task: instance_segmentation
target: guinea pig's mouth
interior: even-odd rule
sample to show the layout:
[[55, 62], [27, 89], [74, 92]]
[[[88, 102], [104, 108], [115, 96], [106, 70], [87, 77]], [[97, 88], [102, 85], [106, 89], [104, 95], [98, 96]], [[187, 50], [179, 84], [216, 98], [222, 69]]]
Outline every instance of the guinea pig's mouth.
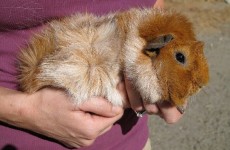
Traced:
[[169, 102], [171, 104], [170, 107], [172, 106], [176, 107], [177, 110], [182, 114], [184, 114], [186, 107], [186, 101], [183, 105], [179, 104], [179, 105], [175, 103], [173, 99], [170, 98], [166, 100], [162, 100], [162, 99], [157, 102], [161, 103], [165, 101]]
[[172, 99], [172, 96], [169, 91], [168, 96], [169, 94], [169, 99], [168, 100], [172, 105], [178, 107], [176, 108], [181, 108], [182, 110], [185, 106], [187, 102], [187, 99], [189, 98], [179, 98], [174, 96]]

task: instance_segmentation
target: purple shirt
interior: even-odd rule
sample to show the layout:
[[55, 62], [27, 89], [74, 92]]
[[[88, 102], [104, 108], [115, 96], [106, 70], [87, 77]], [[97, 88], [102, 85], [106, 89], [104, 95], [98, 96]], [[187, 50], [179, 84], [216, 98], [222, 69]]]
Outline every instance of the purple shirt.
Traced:
[[[26, 42], [30, 39], [33, 34], [40, 31], [44, 23], [50, 19], [69, 15], [78, 12], [88, 12], [100, 15], [119, 10], [125, 10], [132, 7], [152, 7], [156, 0], [80, 0], [70, 0], [66, 1], [56, 0], [8, 0], [6, 1], [0, 1], [0, 86], [1, 86], [16, 90], [18, 89], [16, 62], [16, 58], [21, 47], [25, 46]], [[82, 148], [82, 150], [127, 150], [139, 150], [143, 148], [148, 138], [147, 115], [142, 118], [137, 118], [135, 114], [132, 110], [129, 109], [125, 111], [124, 116], [113, 126], [111, 130], [98, 138], [92, 146], [86, 148]], [[19, 150], [31, 149], [32, 150], [62, 150], [66, 148], [51, 139], [42, 136], [9, 126], [0, 122], [0, 149], [7, 148], [15, 148]]]

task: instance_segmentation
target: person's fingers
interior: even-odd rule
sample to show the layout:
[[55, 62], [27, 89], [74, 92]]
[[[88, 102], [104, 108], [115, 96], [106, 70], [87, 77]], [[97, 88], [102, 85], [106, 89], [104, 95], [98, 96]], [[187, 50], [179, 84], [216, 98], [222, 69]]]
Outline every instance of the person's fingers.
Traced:
[[98, 129], [101, 131], [99, 132], [104, 132], [104, 130], [108, 128], [112, 125], [118, 120], [122, 117], [124, 111], [123, 111], [122, 107], [113, 105], [106, 100], [100, 97], [94, 97], [96, 98], [92, 98], [81, 105], [80, 108], [81, 111], [88, 112], [88, 113], [83, 114], [85, 115], [85, 119], [90, 121], [92, 121], [88, 123], [88, 129], [94, 131], [95, 126], [92, 126], [96, 124]]
[[155, 104], [144, 104], [145, 109], [148, 114], [153, 115], [151, 114], [159, 115], [160, 113], [160, 111], [157, 105]]
[[91, 116], [93, 117], [92, 121], [93, 120], [96, 125], [97, 123], [98, 128], [101, 128], [101, 132], [102, 132], [106, 129], [110, 127], [112, 125], [122, 117], [124, 111], [121, 112], [115, 116], [113, 117], [104, 117], [95, 115]]
[[177, 108], [170, 103], [168, 102], [162, 102], [157, 104], [160, 110], [162, 117], [167, 123], [172, 124], [178, 122], [182, 116], [182, 115], [177, 109]]
[[111, 125], [105, 128], [100, 131], [99, 136], [102, 135], [110, 130], [113, 126], [114, 125]]
[[129, 102], [127, 93], [124, 81], [122, 81], [118, 83], [117, 88], [124, 100], [123, 103], [123, 108], [130, 108], [130, 103]]
[[144, 110], [143, 103], [140, 95], [139, 94], [134, 88], [130, 81], [126, 78], [125, 79], [125, 84], [127, 92], [127, 93], [129, 100], [130, 105], [132, 109], [136, 111], [140, 111]]
[[85, 102], [81, 105], [79, 107], [80, 110], [86, 112], [92, 113], [98, 115], [98, 116], [109, 117], [113, 117], [119, 114], [123, 111], [122, 107], [113, 105], [105, 99], [101, 97], [94, 97], [90, 99]]
[[82, 135], [84, 136], [82, 137], [88, 137], [88, 139], [94, 139], [101, 135], [110, 129], [116, 121], [117, 121], [122, 117], [123, 113], [122, 111], [121, 113], [116, 115], [117, 116], [111, 117], [106, 117], [93, 114], [88, 113], [84, 113], [84, 120], [87, 120], [84, 123], [84, 128], [86, 129]]
[[96, 139], [86, 139], [82, 138], [81, 140], [75, 141], [61, 142], [69, 149], [71, 149], [78, 148], [76, 149], [89, 146], [93, 144], [95, 140]]
[[90, 99], [82, 104], [83, 105], [78, 106], [79, 109], [75, 111], [79, 113], [77, 113], [74, 112], [75, 115], [79, 115], [80, 112], [82, 115], [80, 116], [84, 117], [85, 122], [84, 123], [84, 127], [88, 130], [83, 133], [83, 137], [88, 137], [88, 140], [97, 139], [95, 138], [109, 130], [115, 122], [119, 120], [122, 117], [123, 113], [124, 112], [122, 107], [120, 106], [115, 106], [113, 105], [105, 99], [101, 97], [94, 97]]
[[60, 141], [63, 145], [69, 149], [79, 148], [80, 146], [78, 144], [72, 143], [71, 144], [67, 142]]
[[111, 129], [113, 125], [111, 125], [107, 127], [102, 129], [103, 130], [99, 131], [99, 133], [96, 133], [96, 134], [92, 136], [92, 135], [89, 137], [82, 137], [81, 140], [76, 143], [70, 143], [72, 144], [67, 143], [63, 143], [66, 147], [70, 148], [74, 148], [72, 147], [78, 148], [82, 147], [89, 146], [95, 141], [97, 137], [102, 135], [107, 132]]

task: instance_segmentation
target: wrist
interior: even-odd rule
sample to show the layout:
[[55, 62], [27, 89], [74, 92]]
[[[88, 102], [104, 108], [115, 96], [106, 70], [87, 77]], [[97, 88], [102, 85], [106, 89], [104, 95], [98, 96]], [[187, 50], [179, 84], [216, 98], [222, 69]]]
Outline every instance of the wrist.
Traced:
[[26, 125], [25, 121], [27, 117], [26, 114], [27, 109], [25, 108], [29, 107], [27, 105], [28, 103], [26, 102], [29, 97], [28, 95], [22, 92], [17, 91], [4, 88], [0, 87], [0, 121], [1, 121], [14, 126], [21, 127], [23, 128]]

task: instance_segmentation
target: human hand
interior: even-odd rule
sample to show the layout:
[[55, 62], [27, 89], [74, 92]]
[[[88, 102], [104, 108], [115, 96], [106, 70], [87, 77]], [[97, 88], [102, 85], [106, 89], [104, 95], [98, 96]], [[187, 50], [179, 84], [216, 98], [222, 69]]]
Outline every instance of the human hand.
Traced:
[[35, 93], [31, 95], [24, 94], [21, 103], [20, 116], [23, 116], [17, 125], [18, 126], [38, 133], [55, 139], [65, 145], [69, 147], [73, 147], [77, 148], [91, 145], [97, 137], [108, 131], [118, 119], [120, 119], [123, 114], [123, 109], [119, 107], [112, 106], [109, 102], [102, 98], [98, 97], [92, 98], [79, 106], [73, 104], [68, 96], [63, 92], [59, 90], [50, 89], [46, 88]]
[[182, 113], [179, 112], [177, 108], [170, 103], [166, 101], [158, 103], [152, 104], [144, 104], [138, 92], [134, 89], [132, 83], [131, 85], [130, 81], [125, 78], [124, 81], [124, 82], [119, 83], [118, 88], [123, 96], [126, 97], [127, 102], [124, 102], [126, 108], [129, 107], [130, 107], [135, 111], [137, 112], [145, 110], [149, 114], [153, 114], [158, 115], [162, 118], [168, 123], [170, 124], [178, 122], [182, 116]]

